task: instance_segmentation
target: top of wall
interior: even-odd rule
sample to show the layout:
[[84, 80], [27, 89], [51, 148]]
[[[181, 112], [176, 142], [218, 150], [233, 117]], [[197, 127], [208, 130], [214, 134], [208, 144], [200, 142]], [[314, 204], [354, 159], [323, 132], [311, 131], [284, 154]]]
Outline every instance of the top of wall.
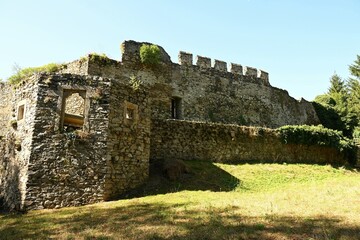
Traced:
[[168, 54], [161, 46], [154, 44], [146, 42], [138, 42], [131, 40], [127, 40], [129, 41], [124, 41], [121, 45], [122, 57], [122, 61], [125, 62], [129, 62], [127, 61], [134, 62], [140, 62], [140, 48], [143, 44], [148, 45], [155, 45], [159, 47], [161, 55], [160, 57], [160, 61], [168, 64], [172, 63], [170, 56]]
[[[210, 58], [197, 55], [196, 57], [196, 61], [195, 65], [203, 69], [213, 69], [222, 72], [229, 72], [235, 75], [246, 76], [253, 77], [261, 79], [263, 84], [270, 85], [269, 80], [269, 74], [262, 70], [247, 66], [243, 66], [239, 64], [234, 63], [230, 63], [230, 67], [228, 70], [228, 65], [225, 61], [214, 59], [213, 64], [212, 63], [212, 59]], [[180, 51], [178, 56], [179, 64], [183, 66], [194, 66], [193, 61], [193, 54], [181, 51]]]
[[[193, 64], [193, 54], [182, 51], [180, 51], [178, 57], [178, 64], [185, 67], [195, 66], [203, 70], [214, 70], [220, 72], [230, 73], [234, 75], [251, 77], [252, 78], [256, 78], [260, 80], [259, 83], [270, 86], [269, 79], [269, 74], [262, 70], [255, 68], [247, 66], [243, 66], [239, 64], [231, 63], [228, 70], [228, 64], [224, 61], [214, 59], [213, 64], [212, 63], [212, 59], [210, 58], [197, 55], [195, 64]], [[127, 63], [140, 63], [140, 48], [143, 44], [152, 45], [152, 43], [144, 42], [138, 42], [131, 40], [129, 41], [125, 41], [121, 44], [122, 56], [122, 62]], [[171, 60], [167, 52], [160, 46], [155, 45], [159, 47], [161, 54], [160, 61], [164, 64], [174, 64]]]

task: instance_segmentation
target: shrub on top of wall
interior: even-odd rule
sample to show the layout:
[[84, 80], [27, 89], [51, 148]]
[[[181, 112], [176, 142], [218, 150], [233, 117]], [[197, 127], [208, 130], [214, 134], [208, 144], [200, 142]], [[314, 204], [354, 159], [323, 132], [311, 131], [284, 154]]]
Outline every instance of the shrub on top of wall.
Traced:
[[160, 49], [159, 47], [155, 45], [143, 44], [140, 48], [140, 58], [142, 63], [146, 65], [153, 66], [159, 64], [160, 60], [160, 56], [161, 54]]
[[107, 64], [111, 63], [112, 60], [105, 54], [104, 53], [100, 54], [96, 53], [91, 53], [87, 56], [89, 57], [89, 61], [96, 62], [96, 61], [101, 62], [105, 64]]
[[277, 131], [280, 135], [281, 140], [286, 144], [294, 144], [313, 145], [317, 145], [336, 148], [346, 156], [350, 164], [356, 164], [356, 146], [353, 141], [347, 138], [342, 135], [341, 131], [334, 130], [326, 128], [321, 125], [316, 126], [302, 125], [296, 125], [294, 126], [284, 126], [277, 129]]
[[23, 80], [31, 76], [36, 73], [43, 72], [45, 72], [50, 73], [59, 71], [62, 67], [63, 65], [61, 64], [51, 63], [46, 65], [38, 67], [31, 67], [18, 70], [17, 73], [8, 78], [8, 82], [11, 84], [17, 84], [21, 82]]

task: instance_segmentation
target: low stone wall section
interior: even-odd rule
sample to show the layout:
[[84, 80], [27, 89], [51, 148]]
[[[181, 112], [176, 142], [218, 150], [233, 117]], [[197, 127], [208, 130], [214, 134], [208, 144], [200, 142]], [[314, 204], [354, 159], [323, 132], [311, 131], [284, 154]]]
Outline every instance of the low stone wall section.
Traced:
[[151, 137], [151, 150], [150, 159], [157, 159], [204, 160], [214, 162], [229, 163], [276, 162], [322, 164], [345, 164], [346, 160], [345, 156], [335, 149], [321, 146], [313, 146], [289, 144], [283, 144], [276, 130], [262, 128], [220, 124], [171, 120], [157, 120], [152, 120]]

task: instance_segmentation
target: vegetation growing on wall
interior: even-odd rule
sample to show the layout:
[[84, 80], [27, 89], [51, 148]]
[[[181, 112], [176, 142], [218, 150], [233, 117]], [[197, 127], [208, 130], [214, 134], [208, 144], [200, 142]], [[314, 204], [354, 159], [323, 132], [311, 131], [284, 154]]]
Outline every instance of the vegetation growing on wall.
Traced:
[[106, 54], [102, 53], [103, 54], [94, 53], [90, 53], [89, 56], [89, 61], [99, 61], [105, 63], [106, 63], [106, 64], [111, 62], [111, 60]]
[[50, 63], [48, 64], [43, 66], [37, 67], [30, 67], [22, 69], [21, 68], [17, 69], [15, 74], [8, 78], [8, 82], [11, 84], [17, 84], [36, 73], [43, 72], [45, 72], [50, 73], [59, 71], [62, 67], [63, 66], [62, 64]]
[[143, 44], [140, 48], [140, 58], [142, 63], [146, 65], [153, 66], [159, 64], [160, 60], [160, 53], [161, 55], [160, 49], [158, 46], [151, 44], [152, 45], [147, 44]]
[[303, 125], [295, 126], [284, 126], [277, 129], [280, 134], [281, 139], [284, 143], [289, 144], [317, 145], [328, 147], [332, 147], [337, 149], [341, 152], [345, 154], [350, 164], [356, 164], [356, 147], [353, 141], [343, 136], [342, 132], [335, 130], [326, 128], [321, 125], [315, 126]]
[[130, 77], [130, 81], [129, 82], [134, 91], [138, 91], [143, 83], [140, 79], [133, 75]]

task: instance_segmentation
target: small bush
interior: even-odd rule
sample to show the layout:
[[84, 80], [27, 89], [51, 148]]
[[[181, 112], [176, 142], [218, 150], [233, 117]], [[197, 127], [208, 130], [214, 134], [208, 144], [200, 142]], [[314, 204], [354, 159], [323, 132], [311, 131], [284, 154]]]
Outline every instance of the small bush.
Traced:
[[143, 64], [153, 66], [159, 64], [160, 60], [160, 56], [161, 54], [160, 49], [159, 47], [155, 45], [143, 44], [140, 48], [140, 57], [141, 61]]
[[61, 64], [51, 63], [46, 65], [38, 67], [31, 67], [18, 70], [17, 73], [8, 78], [8, 82], [11, 84], [17, 84], [36, 73], [43, 72], [51, 73], [54, 72], [59, 71], [62, 67], [62, 65]]
[[143, 83], [142, 81], [135, 76], [134, 75], [130, 77], [130, 84], [134, 91], [138, 91]]
[[107, 57], [107, 55], [103, 53], [101, 54], [94, 53], [90, 53], [89, 56], [89, 60], [94, 62], [95, 61], [100, 61], [107, 64], [108, 63], [112, 62], [111, 61], [109, 57]]
[[315, 126], [303, 125], [298, 126], [284, 126], [277, 129], [283, 142], [287, 144], [317, 145], [336, 148], [339, 151], [343, 153], [348, 160], [350, 164], [356, 164], [356, 146], [353, 141], [343, 136], [343, 134], [339, 131], [326, 128], [321, 125]]

